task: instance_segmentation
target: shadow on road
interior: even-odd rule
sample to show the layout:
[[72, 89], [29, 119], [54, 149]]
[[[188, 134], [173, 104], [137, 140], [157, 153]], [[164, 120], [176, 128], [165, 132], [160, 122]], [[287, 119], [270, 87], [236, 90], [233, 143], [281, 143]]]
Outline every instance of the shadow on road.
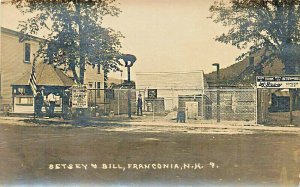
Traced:
[[127, 127], [132, 126], [121, 121], [120, 122], [116, 121], [106, 120], [95, 120], [87, 119], [69, 120], [63, 120], [65, 121], [55, 119], [51, 120], [47, 119], [26, 119], [22, 120], [19, 120], [26, 123], [39, 125], [54, 126], [67, 125], [73, 127], [108, 127], [106, 126], [113, 127]]

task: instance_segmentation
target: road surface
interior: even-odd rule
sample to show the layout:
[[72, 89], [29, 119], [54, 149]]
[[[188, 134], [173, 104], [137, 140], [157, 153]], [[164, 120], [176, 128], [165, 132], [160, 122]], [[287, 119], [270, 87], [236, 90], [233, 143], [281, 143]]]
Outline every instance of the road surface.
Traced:
[[289, 186], [298, 186], [300, 174], [300, 134], [285, 134], [264, 132], [256, 134], [201, 134], [189, 133], [184, 131], [142, 132], [133, 130], [123, 131], [107, 131], [102, 127], [51, 126], [35, 127], [0, 124], [0, 185], [50, 185], [82, 185], [89, 186], [94, 185], [131, 186], [184, 185], [221, 186], [225, 185], [234, 186], [279, 186], [283, 184]]

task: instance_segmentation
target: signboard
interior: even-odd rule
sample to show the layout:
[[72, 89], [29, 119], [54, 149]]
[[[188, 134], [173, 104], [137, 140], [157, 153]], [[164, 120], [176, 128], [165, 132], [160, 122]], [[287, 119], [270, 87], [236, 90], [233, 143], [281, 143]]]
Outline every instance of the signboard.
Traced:
[[88, 108], [88, 101], [87, 86], [85, 85], [76, 85], [72, 87], [72, 107], [75, 108]]
[[157, 89], [148, 89], [148, 98], [151, 99], [156, 99], [157, 97]]
[[295, 88], [300, 88], [300, 76], [259, 76], [257, 77], [256, 78], [256, 82], [257, 88], [276, 88], [280, 89], [280, 88], [284, 89]]

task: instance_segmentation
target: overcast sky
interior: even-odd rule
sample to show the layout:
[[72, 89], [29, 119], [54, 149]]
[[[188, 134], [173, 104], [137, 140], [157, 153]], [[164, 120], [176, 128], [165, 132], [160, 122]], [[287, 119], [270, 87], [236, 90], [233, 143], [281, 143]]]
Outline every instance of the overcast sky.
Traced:
[[[219, 43], [214, 41], [215, 36], [224, 32], [225, 28], [220, 25], [215, 24], [212, 20], [206, 18], [210, 15], [209, 7], [216, 0], [119, 0], [122, 12], [119, 17], [106, 17], [103, 24], [121, 32], [125, 37], [122, 41], [123, 48], [121, 52], [133, 54], [137, 57], [137, 61], [133, 68], [133, 74], [136, 72], [186, 71], [203, 70], [208, 73], [214, 70], [213, 63], [220, 63], [222, 68], [235, 63], [235, 59], [241, 52], [232, 46]], [[15, 8], [8, 5], [2, 5], [1, 10], [1, 26], [16, 30], [19, 21], [25, 18]]]

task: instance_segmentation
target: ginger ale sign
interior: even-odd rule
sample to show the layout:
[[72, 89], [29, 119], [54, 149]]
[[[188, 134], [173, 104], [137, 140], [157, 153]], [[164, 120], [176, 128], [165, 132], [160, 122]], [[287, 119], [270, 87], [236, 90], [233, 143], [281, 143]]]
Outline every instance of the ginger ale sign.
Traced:
[[72, 107], [75, 108], [88, 108], [88, 101], [87, 86], [85, 85], [76, 85], [72, 87]]
[[296, 88], [300, 88], [300, 76], [257, 76], [256, 78], [256, 82], [257, 88], [279, 88], [285, 89]]

